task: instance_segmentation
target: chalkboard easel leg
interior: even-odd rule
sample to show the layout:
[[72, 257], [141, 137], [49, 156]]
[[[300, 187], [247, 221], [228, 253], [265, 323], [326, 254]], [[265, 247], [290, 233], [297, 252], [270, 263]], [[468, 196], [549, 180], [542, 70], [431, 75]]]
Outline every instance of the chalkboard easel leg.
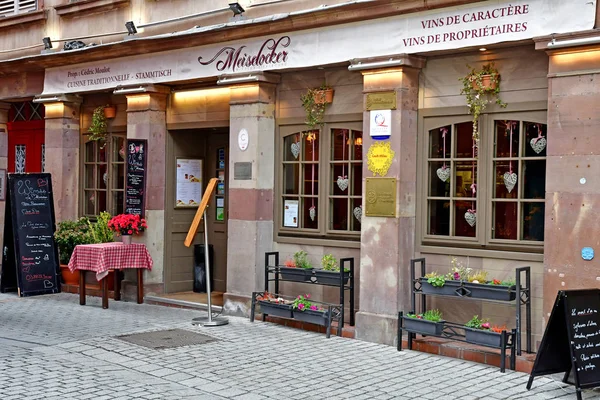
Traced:
[[80, 301], [80, 305], [86, 305], [86, 294], [85, 279], [86, 271], [84, 270], [79, 270], [80, 274], [79, 279], [79, 289]]
[[530, 390], [531, 389], [534, 377], [533, 375], [530, 375], [526, 388], [528, 389], [526, 390]]
[[563, 381], [564, 383], [568, 383], [568, 379], [571, 371], [570, 369], [566, 371], [564, 376]]
[[577, 400], [582, 400], [582, 393], [580, 388], [577, 388], [576, 391]]
[[102, 308], [104, 309], [108, 309], [108, 277], [106, 276], [101, 280], [102, 290]]

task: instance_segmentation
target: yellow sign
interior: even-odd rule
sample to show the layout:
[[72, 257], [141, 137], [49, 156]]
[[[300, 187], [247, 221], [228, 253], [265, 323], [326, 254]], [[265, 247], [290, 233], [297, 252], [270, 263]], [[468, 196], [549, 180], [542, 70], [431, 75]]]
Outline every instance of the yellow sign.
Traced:
[[395, 153], [391, 148], [390, 141], [386, 142], [376, 141], [370, 146], [367, 154], [368, 168], [371, 171], [376, 175], [378, 174], [382, 176], [386, 175], [392, 163]]
[[375, 110], [395, 110], [397, 107], [396, 98], [397, 98], [395, 90], [386, 92], [368, 93], [366, 99], [366, 111]]
[[366, 190], [365, 215], [371, 217], [375, 216], [390, 217], [396, 217], [396, 178], [366, 178]]

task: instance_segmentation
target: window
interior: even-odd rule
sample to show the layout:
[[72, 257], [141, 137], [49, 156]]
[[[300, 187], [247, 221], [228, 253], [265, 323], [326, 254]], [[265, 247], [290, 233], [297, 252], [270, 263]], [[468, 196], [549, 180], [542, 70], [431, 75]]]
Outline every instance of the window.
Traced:
[[98, 141], [85, 141], [84, 146], [83, 200], [83, 216], [96, 216], [102, 211], [107, 211], [113, 216], [124, 212], [125, 165], [125, 135], [112, 134], [107, 137], [106, 142]]
[[542, 252], [544, 235], [546, 154], [547, 136], [544, 113], [531, 113], [494, 114], [480, 117], [481, 142], [475, 147], [472, 137], [472, 121], [462, 117], [434, 118], [426, 119], [423, 144], [425, 152], [421, 191], [424, 201], [420, 206], [422, 244], [500, 249], [518, 246], [525, 251]]
[[279, 128], [281, 132], [280, 189], [279, 235], [284, 236], [325, 236], [355, 240], [359, 240], [361, 227], [362, 203], [362, 122], [343, 124], [326, 124], [319, 130], [304, 131], [302, 126], [287, 126]]
[[37, 10], [37, 0], [0, 0], [0, 17], [8, 16], [25, 13]]

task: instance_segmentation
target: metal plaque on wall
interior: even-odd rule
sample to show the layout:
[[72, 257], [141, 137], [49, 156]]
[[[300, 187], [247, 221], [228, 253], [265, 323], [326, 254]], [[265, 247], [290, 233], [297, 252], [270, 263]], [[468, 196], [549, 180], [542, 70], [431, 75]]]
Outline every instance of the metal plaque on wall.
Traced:
[[377, 216], [384, 217], [396, 217], [396, 210], [397, 196], [396, 194], [397, 178], [366, 178], [366, 188], [365, 215], [371, 217]]
[[234, 180], [251, 180], [252, 178], [252, 162], [235, 162], [234, 165]]
[[368, 93], [366, 99], [366, 111], [377, 110], [394, 110], [397, 108], [396, 97], [396, 91], [388, 91], [385, 92]]

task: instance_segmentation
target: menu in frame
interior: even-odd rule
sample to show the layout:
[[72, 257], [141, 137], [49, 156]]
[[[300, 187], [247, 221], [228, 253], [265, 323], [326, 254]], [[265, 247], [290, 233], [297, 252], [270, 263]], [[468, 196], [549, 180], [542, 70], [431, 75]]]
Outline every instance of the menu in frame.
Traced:
[[126, 149], [126, 175], [125, 213], [137, 215], [144, 216], [145, 200], [146, 166], [147, 164], [147, 155], [148, 151], [147, 140], [143, 139], [128, 139]]
[[177, 158], [176, 175], [176, 193], [175, 208], [198, 207], [202, 198], [202, 194], [203, 182], [202, 178], [203, 174], [203, 163], [202, 159], [195, 159]]

